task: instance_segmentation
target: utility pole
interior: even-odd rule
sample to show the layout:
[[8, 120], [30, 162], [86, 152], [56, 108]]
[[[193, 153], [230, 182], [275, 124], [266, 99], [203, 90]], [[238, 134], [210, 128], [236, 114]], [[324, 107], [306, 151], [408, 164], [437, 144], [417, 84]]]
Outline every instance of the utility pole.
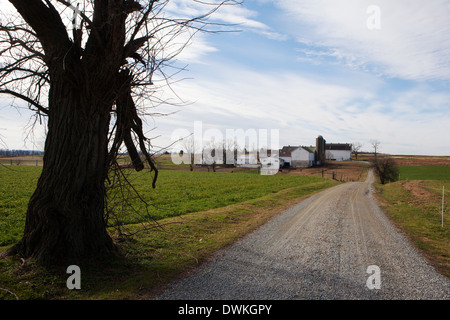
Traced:
[[443, 185], [442, 201], [442, 212], [441, 225], [443, 229], [444, 226], [444, 201], [445, 189], [445, 185]]

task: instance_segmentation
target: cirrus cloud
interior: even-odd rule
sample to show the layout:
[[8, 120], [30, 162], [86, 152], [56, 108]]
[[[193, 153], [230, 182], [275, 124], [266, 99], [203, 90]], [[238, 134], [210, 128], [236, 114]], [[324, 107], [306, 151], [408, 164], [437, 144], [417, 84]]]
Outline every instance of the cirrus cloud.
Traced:
[[[450, 80], [450, 25], [447, 20], [450, 13], [450, 2], [445, 0], [426, 1], [422, 0], [398, 0], [394, 1], [382, 0], [373, 1], [359, 0], [334, 1], [330, 0], [277, 0], [277, 5], [284, 11], [286, 16], [295, 21], [296, 27], [292, 30], [301, 30], [301, 34], [292, 33], [301, 45], [299, 51], [301, 58], [316, 61], [325, 61], [328, 56], [329, 61], [341, 63], [350, 66], [370, 70], [383, 76], [412, 80]], [[372, 5], [379, 7], [380, 29], [371, 29], [367, 27], [367, 22], [371, 17], [371, 12], [366, 10]]]

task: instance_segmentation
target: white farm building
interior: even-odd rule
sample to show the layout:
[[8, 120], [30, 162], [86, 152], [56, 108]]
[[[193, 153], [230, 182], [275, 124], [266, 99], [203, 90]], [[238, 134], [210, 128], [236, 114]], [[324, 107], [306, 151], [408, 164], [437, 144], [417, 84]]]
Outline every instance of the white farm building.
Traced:
[[343, 144], [339, 143], [331, 144], [326, 143], [325, 146], [325, 156], [326, 160], [344, 161], [351, 160], [352, 158], [352, 145], [347, 143]]
[[283, 160], [285, 165], [292, 167], [310, 167], [314, 165], [315, 159], [314, 147], [290, 146], [288, 146], [281, 149], [279, 154], [279, 158]]
[[316, 146], [304, 147], [306, 146], [284, 146], [279, 152], [279, 159], [287, 166], [296, 168], [307, 167], [311, 167], [315, 165], [322, 165], [326, 160], [343, 161], [352, 160], [352, 145], [347, 143], [326, 143], [322, 136], [318, 136], [316, 140]]

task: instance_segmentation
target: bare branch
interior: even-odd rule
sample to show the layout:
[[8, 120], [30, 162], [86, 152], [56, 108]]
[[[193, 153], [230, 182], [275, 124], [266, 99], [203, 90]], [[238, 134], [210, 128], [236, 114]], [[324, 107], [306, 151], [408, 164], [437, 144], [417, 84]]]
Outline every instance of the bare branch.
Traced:
[[31, 105], [35, 106], [39, 111], [47, 115], [48, 115], [48, 109], [35, 102], [35, 101], [24, 95], [13, 91], [8, 89], [0, 89], [0, 93], [3, 93], [11, 95], [21, 99], [27, 102]]
[[64, 24], [58, 12], [52, 4], [46, 0], [47, 6], [40, 0], [9, 0], [11, 4], [15, 7], [20, 14], [35, 32], [37, 37], [40, 41], [47, 55], [47, 59], [65, 52], [70, 46], [70, 41]]

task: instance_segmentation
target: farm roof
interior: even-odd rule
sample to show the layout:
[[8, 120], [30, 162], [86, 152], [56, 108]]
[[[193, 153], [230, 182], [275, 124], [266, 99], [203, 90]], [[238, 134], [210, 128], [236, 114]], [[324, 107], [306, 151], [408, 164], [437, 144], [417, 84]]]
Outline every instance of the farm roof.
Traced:
[[315, 149], [314, 147], [295, 146], [285, 146], [280, 150], [279, 155], [279, 156], [284, 157], [290, 157], [292, 152], [293, 151], [297, 149], [303, 149], [310, 153], [314, 153]]
[[300, 147], [298, 146], [285, 146], [280, 150], [279, 155], [280, 156], [289, 157], [291, 156], [291, 152]]
[[328, 150], [344, 150], [351, 151], [352, 147], [352, 145], [347, 143], [326, 143], [325, 145], [325, 149]]

